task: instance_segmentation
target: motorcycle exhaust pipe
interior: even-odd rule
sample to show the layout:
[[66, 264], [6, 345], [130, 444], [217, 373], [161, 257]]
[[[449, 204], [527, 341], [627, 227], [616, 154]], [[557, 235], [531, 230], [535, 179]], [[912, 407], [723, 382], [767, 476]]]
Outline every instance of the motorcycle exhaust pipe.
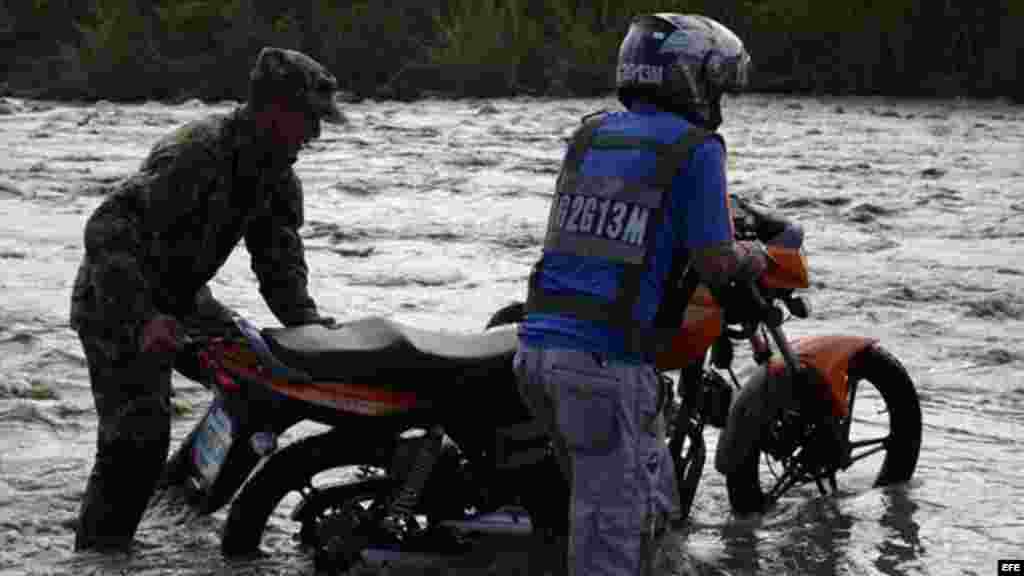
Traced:
[[464, 520], [458, 520], [442, 521], [441, 526], [465, 533], [474, 533], [488, 535], [515, 536], [529, 536], [532, 532], [532, 524], [528, 515], [524, 510], [500, 509], [494, 512], [483, 514]]

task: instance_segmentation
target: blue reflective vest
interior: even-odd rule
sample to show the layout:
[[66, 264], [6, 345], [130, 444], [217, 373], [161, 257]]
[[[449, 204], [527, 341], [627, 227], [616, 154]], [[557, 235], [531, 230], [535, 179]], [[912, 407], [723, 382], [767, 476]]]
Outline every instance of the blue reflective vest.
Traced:
[[562, 164], [551, 206], [543, 252], [530, 277], [526, 319], [520, 324], [520, 339], [533, 346], [579, 349], [604, 353], [622, 361], [649, 362], [659, 342], [666, 340], [665, 330], [677, 330], [681, 317], [667, 318], [662, 313], [666, 295], [676, 290], [688, 265], [690, 249], [731, 240], [733, 234], [725, 182], [725, 147], [721, 137], [693, 125], [679, 116], [641, 105], [629, 111], [588, 118], [574, 134]]

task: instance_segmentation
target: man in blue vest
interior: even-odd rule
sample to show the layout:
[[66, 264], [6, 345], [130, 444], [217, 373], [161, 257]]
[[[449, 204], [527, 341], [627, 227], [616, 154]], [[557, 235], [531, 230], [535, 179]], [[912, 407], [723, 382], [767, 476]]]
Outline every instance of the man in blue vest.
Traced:
[[531, 275], [516, 367], [522, 395], [537, 417], [550, 426], [571, 491], [567, 572], [579, 576], [651, 574], [656, 549], [672, 516], [678, 513], [678, 497], [660, 415], [665, 398], [652, 362], [656, 351], [680, 325], [682, 306], [690, 297], [679, 285], [690, 268], [712, 289], [759, 274], [766, 265], [765, 251], [758, 244], [735, 241], [726, 184], [724, 140], [714, 132], [721, 122], [721, 96], [745, 87], [750, 59], [740, 39], [722, 24], [700, 15], [658, 14], [635, 17], [620, 49], [617, 76], [618, 98], [628, 110], [586, 118], [572, 137], [557, 181], [542, 255]]

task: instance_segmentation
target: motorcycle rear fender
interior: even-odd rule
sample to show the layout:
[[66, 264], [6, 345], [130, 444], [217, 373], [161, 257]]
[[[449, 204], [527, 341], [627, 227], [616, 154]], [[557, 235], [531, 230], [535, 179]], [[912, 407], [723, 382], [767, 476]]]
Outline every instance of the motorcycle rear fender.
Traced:
[[[765, 366], [759, 367], [746, 381], [730, 407], [725, 428], [719, 438], [716, 450], [715, 467], [722, 474], [732, 473], [739, 464], [747, 460], [748, 454], [763, 431], [793, 395], [782, 359], [774, 359]], [[854, 336], [829, 336], [802, 337], [791, 344], [802, 365], [811, 368], [819, 377], [811, 379], [820, 385], [823, 398], [828, 398], [834, 416], [844, 417], [848, 415], [847, 399], [849, 362], [853, 356], [875, 343], [877, 339]]]

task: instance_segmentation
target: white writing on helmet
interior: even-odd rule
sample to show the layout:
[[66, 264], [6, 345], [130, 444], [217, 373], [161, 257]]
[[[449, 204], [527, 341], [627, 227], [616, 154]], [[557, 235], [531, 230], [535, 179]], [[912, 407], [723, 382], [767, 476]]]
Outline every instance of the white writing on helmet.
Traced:
[[618, 67], [618, 83], [662, 84], [663, 80], [663, 67], [646, 64], [624, 63]]

